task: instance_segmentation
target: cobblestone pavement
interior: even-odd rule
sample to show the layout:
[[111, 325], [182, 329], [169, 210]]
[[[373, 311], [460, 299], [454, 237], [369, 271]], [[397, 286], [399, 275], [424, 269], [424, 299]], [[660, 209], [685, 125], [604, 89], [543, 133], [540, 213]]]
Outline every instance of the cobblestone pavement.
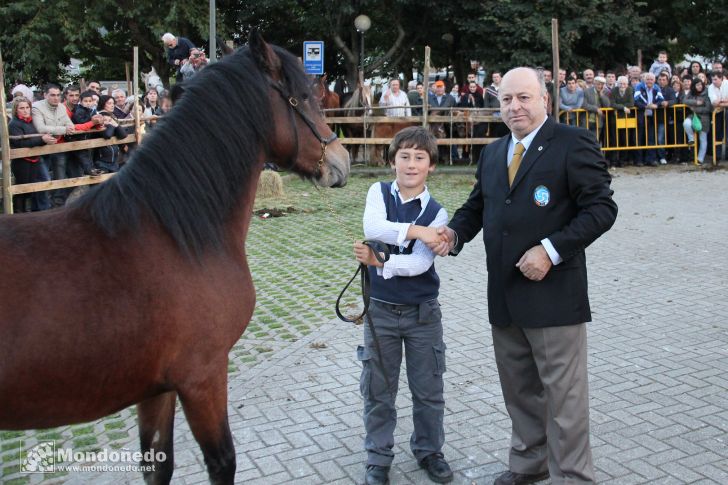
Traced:
[[[728, 172], [674, 171], [644, 174], [619, 172], [612, 185], [621, 211], [614, 228], [587, 250], [594, 321], [588, 325], [592, 442], [599, 484], [728, 484], [728, 252], [725, 247], [728, 231]], [[362, 482], [365, 455], [362, 450], [363, 432], [355, 350], [362, 329], [332, 320], [292, 344], [274, 349], [268, 359], [243, 373], [230, 375], [230, 417], [237, 453], [237, 484], [349, 484]], [[506, 469], [510, 427], [500, 391], [486, 313], [484, 254], [482, 242], [476, 239], [460, 256], [436, 261], [442, 281], [441, 299], [447, 347], [445, 453], [460, 484], [491, 484], [495, 476]], [[395, 438], [396, 457], [391, 475], [392, 484], [430, 483], [413, 459], [407, 443], [412, 430], [409, 394], [404, 375], [398, 400], [399, 420]], [[180, 412], [175, 425], [175, 483], [190, 484], [208, 482], [200, 452]], [[75, 474], [46, 479], [44, 483], [142, 483], [140, 474]], [[127, 415], [130, 450], [138, 449], [132, 415]], [[34, 476], [30, 482], [39, 484], [42, 476]]]

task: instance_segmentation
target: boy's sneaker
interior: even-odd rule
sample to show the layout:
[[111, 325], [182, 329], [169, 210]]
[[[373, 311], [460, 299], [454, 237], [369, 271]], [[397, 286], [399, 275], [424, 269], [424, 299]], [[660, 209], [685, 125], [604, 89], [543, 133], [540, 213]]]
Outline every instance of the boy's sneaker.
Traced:
[[436, 483], [450, 483], [453, 479], [453, 473], [447, 462], [446, 462], [442, 453], [434, 453], [427, 456], [418, 463], [420, 467], [424, 468], [429, 478]]
[[667, 160], [665, 158], [661, 158], [659, 162], [660, 162], [661, 165], [665, 165], [667, 164]]
[[365, 485], [389, 485], [389, 480], [388, 475], [391, 467], [385, 466], [371, 465], [367, 465], [365, 475]]

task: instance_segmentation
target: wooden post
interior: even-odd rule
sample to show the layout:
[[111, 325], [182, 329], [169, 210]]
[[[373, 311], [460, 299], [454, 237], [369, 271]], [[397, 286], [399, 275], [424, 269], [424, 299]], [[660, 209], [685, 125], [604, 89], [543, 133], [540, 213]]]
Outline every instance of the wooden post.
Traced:
[[209, 51], [208, 55], [209, 63], [214, 63], [217, 61], [216, 54], [217, 49], [216, 40], [217, 31], [216, 28], [216, 4], [215, 0], [209, 0]]
[[137, 45], [133, 49], [133, 90], [134, 102], [133, 106], [135, 125], [135, 135], [137, 144], [141, 143], [141, 129], [139, 111], [138, 109], [139, 103], [138, 97], [139, 93], [139, 50]]
[[643, 57], [642, 53], [642, 49], [638, 49], [637, 52], [637, 64], [636, 64], [640, 69], [641, 71], [643, 68], [642, 66], [643, 62], [642, 57]]
[[425, 45], [424, 77], [423, 83], [424, 87], [423, 106], [422, 111], [423, 120], [422, 124], [424, 128], [428, 126], [429, 91], [429, 85], [430, 63], [430, 47]]
[[13, 209], [11, 189], [11, 180], [12, 176], [11, 172], [9, 136], [8, 124], [6, 114], [6, 102], [4, 72], [4, 64], [0, 50], [0, 104], [2, 107], [2, 121], [0, 122], [1, 128], [0, 138], [2, 139], [2, 186], [4, 214], [13, 214]]
[[132, 92], [132, 87], [130, 77], [129, 63], [125, 61], [125, 72], [127, 88], [126, 91], [129, 94], [133, 93]]
[[552, 45], [553, 67], [552, 75], [553, 85], [553, 108], [552, 112], [555, 120], [558, 121], [559, 117], [560, 97], [560, 90], [559, 73], [560, 67], [559, 50], [558, 19], [552, 17]]

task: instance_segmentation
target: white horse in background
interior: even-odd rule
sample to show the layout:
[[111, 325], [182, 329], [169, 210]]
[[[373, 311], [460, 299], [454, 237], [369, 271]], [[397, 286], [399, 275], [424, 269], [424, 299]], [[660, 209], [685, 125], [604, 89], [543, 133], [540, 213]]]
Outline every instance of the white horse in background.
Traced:
[[164, 89], [164, 86], [160, 77], [157, 73], [154, 67], [151, 67], [150, 73], [141, 73], [141, 78], [145, 85], [145, 91], [147, 91], [151, 88], [156, 88], [157, 92], [161, 94]]

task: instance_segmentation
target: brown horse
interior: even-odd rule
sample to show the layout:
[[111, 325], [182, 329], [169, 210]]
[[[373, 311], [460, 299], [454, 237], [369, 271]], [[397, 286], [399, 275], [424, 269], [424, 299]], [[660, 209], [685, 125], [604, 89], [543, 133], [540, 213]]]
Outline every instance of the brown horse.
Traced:
[[[317, 98], [321, 109], [336, 109], [340, 107], [340, 99], [338, 94], [330, 90], [327, 81], [327, 75], [323, 74], [315, 84], [314, 91], [315, 95]], [[336, 112], [326, 112], [326, 116], [335, 116]]]
[[[148, 483], [169, 483], [173, 472], [173, 428], [175, 400], [179, 397], [189, 425], [200, 446], [212, 483], [233, 484], [236, 462], [227, 413], [227, 354], [246, 328], [254, 309], [255, 295], [245, 249], [257, 181], [265, 161], [271, 161], [323, 186], [344, 186], [349, 172], [348, 154], [328, 128], [311, 97], [310, 83], [296, 58], [280, 48], [269, 45], [254, 31], [247, 47], [210, 66], [185, 84], [185, 93], [139, 147], [122, 171], [63, 210], [0, 217], [0, 279], [4, 284], [0, 297], [0, 429], [36, 429], [95, 420], [137, 403], [141, 451], [165, 452], [167, 460], [142, 463], [156, 467], [144, 476]], [[210, 92], [230, 94], [224, 97], [208, 96]]]

